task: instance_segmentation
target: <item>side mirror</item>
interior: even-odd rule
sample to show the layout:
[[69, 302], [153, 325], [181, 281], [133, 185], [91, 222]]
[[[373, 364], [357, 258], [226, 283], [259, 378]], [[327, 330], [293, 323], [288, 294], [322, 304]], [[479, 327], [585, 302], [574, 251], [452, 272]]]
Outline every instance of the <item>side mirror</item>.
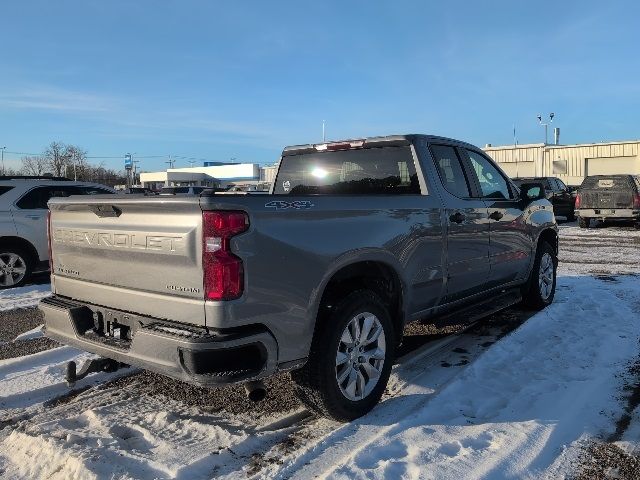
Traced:
[[542, 183], [526, 183], [521, 185], [521, 198], [525, 199], [528, 201], [533, 201], [542, 199], [546, 198], [546, 195], [544, 187]]

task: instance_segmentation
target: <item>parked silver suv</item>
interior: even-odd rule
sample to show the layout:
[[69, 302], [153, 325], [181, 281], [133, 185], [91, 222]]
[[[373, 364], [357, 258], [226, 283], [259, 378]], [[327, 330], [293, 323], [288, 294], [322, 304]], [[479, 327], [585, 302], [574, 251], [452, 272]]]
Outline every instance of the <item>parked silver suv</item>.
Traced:
[[20, 286], [34, 273], [49, 270], [49, 257], [47, 237], [47, 203], [51, 197], [64, 197], [75, 195], [108, 194], [115, 193], [113, 189], [99, 184], [73, 181], [65, 178], [43, 177], [16, 177], [0, 176], [0, 289]]

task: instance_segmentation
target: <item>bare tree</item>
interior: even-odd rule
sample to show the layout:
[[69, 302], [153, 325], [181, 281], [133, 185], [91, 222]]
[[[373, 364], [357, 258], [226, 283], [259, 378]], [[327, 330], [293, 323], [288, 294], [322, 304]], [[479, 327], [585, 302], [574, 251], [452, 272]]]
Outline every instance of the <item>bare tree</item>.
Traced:
[[95, 165], [90, 164], [87, 159], [87, 151], [75, 145], [68, 145], [61, 142], [52, 142], [41, 156], [27, 157], [22, 157], [23, 172], [28, 175], [42, 175], [50, 171], [55, 177], [63, 175], [85, 181], [91, 181], [111, 186], [126, 183], [126, 177], [123, 172], [105, 168], [103, 164]]
[[66, 164], [69, 169], [68, 176], [73, 171], [74, 179], [81, 180], [88, 180], [87, 176], [89, 165], [87, 162], [86, 156], [87, 152], [79, 147], [72, 145], [66, 145], [63, 151], [64, 156], [66, 159]]
[[21, 158], [22, 164], [22, 168], [23, 172], [27, 175], [33, 175], [38, 176], [42, 175], [46, 172], [48, 163], [46, 158], [39, 156], [26, 156]]
[[68, 162], [68, 152], [66, 151], [67, 147], [63, 142], [52, 142], [45, 151], [43, 155], [54, 176], [62, 176], [63, 173]]

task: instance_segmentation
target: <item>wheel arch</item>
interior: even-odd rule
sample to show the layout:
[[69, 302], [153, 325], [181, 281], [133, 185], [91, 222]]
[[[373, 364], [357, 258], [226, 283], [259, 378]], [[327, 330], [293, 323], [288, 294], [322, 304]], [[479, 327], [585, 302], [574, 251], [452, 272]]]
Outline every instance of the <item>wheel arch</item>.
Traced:
[[538, 249], [542, 242], [546, 242], [550, 244], [554, 250], [556, 257], [558, 256], [559, 252], [559, 240], [558, 233], [555, 229], [551, 228], [546, 228], [539, 233], [536, 245], [536, 254]]
[[336, 303], [348, 293], [360, 289], [368, 289], [378, 295], [387, 308], [395, 329], [397, 338], [399, 343], [405, 322], [407, 295], [406, 285], [399, 272], [400, 268], [393, 260], [375, 255], [368, 255], [341, 262], [335, 266], [327, 276], [318, 292], [314, 334], [317, 329], [318, 323], [326, 321]]
[[0, 248], [14, 247], [23, 250], [29, 254], [31, 258], [30, 259], [35, 266], [40, 260], [37, 250], [33, 244], [27, 240], [21, 237], [13, 236], [2, 236], [0, 239]]

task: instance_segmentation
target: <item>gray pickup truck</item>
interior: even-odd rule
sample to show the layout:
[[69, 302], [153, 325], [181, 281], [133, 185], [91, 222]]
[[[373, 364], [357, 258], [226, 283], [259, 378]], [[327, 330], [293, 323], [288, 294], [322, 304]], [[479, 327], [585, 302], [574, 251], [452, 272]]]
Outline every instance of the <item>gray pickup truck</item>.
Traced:
[[246, 194], [157, 197], [73, 197], [49, 201], [53, 296], [41, 302], [48, 337], [117, 362], [138, 366], [187, 382], [208, 386], [244, 382], [249, 394], [261, 389], [260, 378], [290, 370], [299, 398], [312, 411], [344, 422], [367, 413], [379, 400], [385, 388], [405, 323], [420, 319], [444, 323], [472, 321], [519, 302], [539, 310], [552, 302], [555, 291], [558, 239], [552, 207], [539, 183], [516, 187], [489, 157], [473, 145], [446, 138], [422, 135], [399, 135], [287, 147], [283, 152], [271, 195]]

